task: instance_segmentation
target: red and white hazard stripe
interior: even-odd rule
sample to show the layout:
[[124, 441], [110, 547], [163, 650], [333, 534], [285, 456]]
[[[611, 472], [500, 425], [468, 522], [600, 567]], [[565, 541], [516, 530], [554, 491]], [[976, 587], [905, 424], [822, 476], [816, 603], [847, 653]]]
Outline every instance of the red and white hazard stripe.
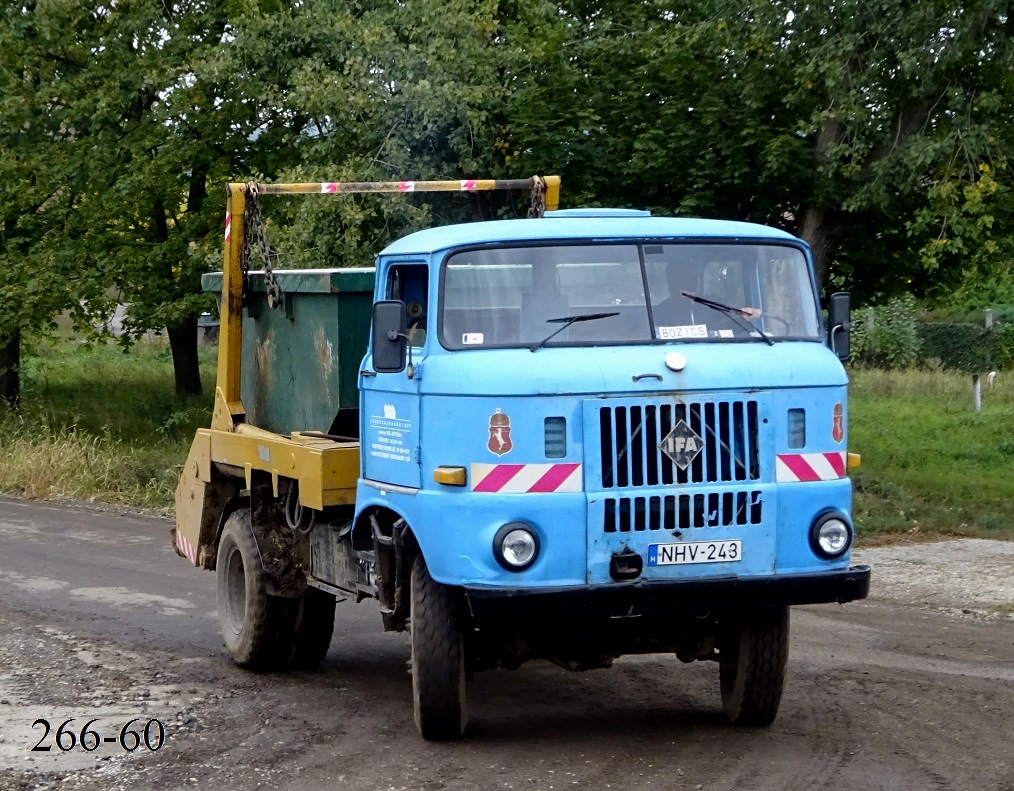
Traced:
[[193, 546], [183, 535], [178, 529], [176, 532], [176, 543], [180, 550], [190, 561], [196, 565], [197, 561], [197, 555], [196, 550]]
[[833, 480], [845, 477], [846, 471], [846, 452], [796, 454], [777, 454], [776, 459], [776, 482], [818, 481]]
[[544, 463], [540, 464], [471, 464], [471, 491], [489, 493], [531, 493], [576, 492], [582, 491], [581, 463]]
[[225, 221], [225, 227], [224, 238], [226, 243], [231, 242], [231, 213], [227, 213]]
[[415, 181], [401, 181], [398, 185], [399, 192], [415, 192]]
[[475, 191], [477, 188], [477, 180], [463, 180], [459, 183], [461, 183], [460, 191]]
[[329, 182], [331, 183], [321, 183], [321, 194], [337, 194], [340, 190], [340, 183]]

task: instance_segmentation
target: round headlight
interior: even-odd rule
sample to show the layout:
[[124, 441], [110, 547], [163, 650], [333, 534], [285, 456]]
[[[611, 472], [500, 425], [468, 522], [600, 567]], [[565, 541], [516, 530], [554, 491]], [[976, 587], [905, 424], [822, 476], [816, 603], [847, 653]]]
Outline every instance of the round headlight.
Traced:
[[850, 546], [852, 539], [852, 529], [846, 520], [837, 514], [828, 514], [817, 520], [811, 531], [811, 542], [815, 551], [820, 555], [826, 558], [836, 558], [843, 554]]
[[519, 522], [513, 522], [505, 525], [499, 529], [494, 539], [493, 551], [496, 558], [503, 567], [511, 571], [520, 571], [530, 566], [535, 560], [539, 551], [539, 541], [537, 535], [529, 526]]

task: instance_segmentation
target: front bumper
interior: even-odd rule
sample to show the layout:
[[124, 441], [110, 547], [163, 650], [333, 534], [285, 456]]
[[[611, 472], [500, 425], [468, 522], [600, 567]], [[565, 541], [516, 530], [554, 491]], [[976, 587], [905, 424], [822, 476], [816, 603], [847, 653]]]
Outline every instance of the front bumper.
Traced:
[[476, 618], [501, 617], [517, 618], [530, 614], [542, 619], [551, 612], [581, 619], [662, 613], [688, 607], [707, 609], [812, 604], [860, 600], [868, 596], [871, 574], [870, 566], [858, 565], [848, 569], [813, 573], [759, 577], [712, 577], [699, 579], [646, 581], [546, 588], [496, 588], [466, 587], [465, 591], [471, 612]]

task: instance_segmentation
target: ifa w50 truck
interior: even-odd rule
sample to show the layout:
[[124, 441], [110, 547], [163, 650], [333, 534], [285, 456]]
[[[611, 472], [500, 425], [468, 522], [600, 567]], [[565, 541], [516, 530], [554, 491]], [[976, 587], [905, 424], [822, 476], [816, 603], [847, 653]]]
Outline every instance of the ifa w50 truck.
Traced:
[[[849, 565], [853, 534], [847, 429], [848, 294], [831, 295], [825, 321], [806, 243], [781, 230], [739, 222], [655, 217], [632, 210], [556, 210], [561, 180], [536, 177], [515, 181], [230, 185], [223, 273], [205, 275], [204, 287], [220, 294], [221, 320], [216, 396], [211, 428], [198, 431], [177, 488], [174, 547], [193, 564], [217, 573], [218, 613], [226, 647], [237, 664], [251, 668], [314, 667], [331, 643], [336, 601], [377, 601], [385, 630], [410, 631], [414, 721], [425, 739], [458, 739], [466, 729], [466, 681], [474, 672], [545, 658], [574, 671], [606, 667], [620, 655], [653, 652], [717, 664], [723, 708], [732, 724], [767, 725], [776, 717], [786, 672], [790, 605], [862, 599], [869, 592], [870, 568]], [[375, 268], [272, 271], [259, 205], [266, 195], [497, 189], [532, 189], [530, 218], [439, 227], [407, 235], [379, 253]]]

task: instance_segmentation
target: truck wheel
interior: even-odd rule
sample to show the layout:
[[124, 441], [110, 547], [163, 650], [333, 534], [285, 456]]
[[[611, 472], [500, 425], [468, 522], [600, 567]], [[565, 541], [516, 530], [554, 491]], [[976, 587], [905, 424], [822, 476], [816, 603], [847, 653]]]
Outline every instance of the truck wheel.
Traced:
[[721, 696], [725, 713], [733, 724], [748, 726], [767, 726], [773, 722], [777, 714], [782, 694], [787, 663], [789, 642], [789, 615], [787, 606], [745, 612], [739, 623], [734, 624], [721, 652], [729, 655], [720, 659]]
[[336, 598], [331, 594], [312, 587], [308, 587], [300, 600], [296, 614], [292, 645], [291, 665], [296, 669], [311, 670], [317, 667], [327, 655], [334, 628]]
[[467, 724], [465, 684], [465, 657], [460, 600], [455, 589], [435, 582], [429, 574], [421, 554], [415, 559], [411, 576], [411, 658], [414, 716], [419, 733], [427, 740], [453, 740], [461, 737]]
[[251, 526], [249, 509], [239, 509], [229, 516], [223, 529], [217, 555], [217, 604], [219, 621], [225, 644], [235, 663], [248, 669], [269, 670], [285, 669], [291, 653], [295, 604], [293, 600], [269, 595], [266, 589], [267, 582]]

